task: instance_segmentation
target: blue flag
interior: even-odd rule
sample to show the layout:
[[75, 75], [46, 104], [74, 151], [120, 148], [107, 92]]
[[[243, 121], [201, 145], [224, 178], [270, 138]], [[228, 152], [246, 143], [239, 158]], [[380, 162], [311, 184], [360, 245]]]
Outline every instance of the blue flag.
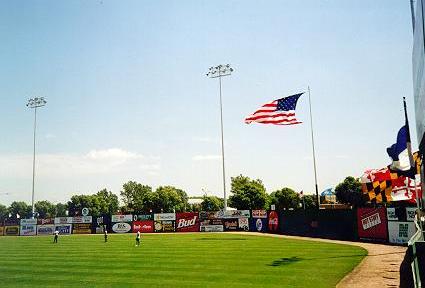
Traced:
[[397, 135], [397, 142], [387, 149], [388, 155], [392, 158], [393, 162], [390, 167], [392, 170], [407, 171], [412, 168], [409, 153], [408, 145], [410, 144], [410, 140], [408, 136], [408, 130], [407, 126], [403, 126], [399, 131]]

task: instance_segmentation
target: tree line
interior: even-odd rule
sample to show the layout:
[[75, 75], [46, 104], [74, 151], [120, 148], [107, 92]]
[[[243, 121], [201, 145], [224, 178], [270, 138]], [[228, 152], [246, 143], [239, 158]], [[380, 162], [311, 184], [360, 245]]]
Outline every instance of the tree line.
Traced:
[[[80, 216], [82, 208], [88, 208], [92, 216], [114, 215], [118, 213], [127, 214], [133, 214], [202, 211], [218, 211], [224, 207], [224, 199], [214, 196], [203, 195], [201, 204], [189, 204], [189, 197], [184, 190], [171, 186], [161, 186], [154, 190], [148, 185], [132, 181], [125, 182], [120, 192], [121, 206], [117, 195], [106, 189], [103, 189], [93, 195], [73, 195], [67, 203], [52, 203], [46, 200], [35, 202], [35, 215], [40, 218], [46, 218], [72, 216]], [[276, 210], [293, 209], [301, 209], [303, 201], [306, 209], [310, 209], [316, 207], [315, 195], [304, 195], [304, 200], [291, 188], [285, 187], [268, 194], [264, 185], [260, 179], [252, 179], [242, 175], [231, 178], [231, 188], [228, 206], [239, 210], [270, 209], [270, 205], [275, 205]], [[0, 203], [0, 221], [9, 218], [30, 218], [32, 213], [32, 207], [23, 201], [14, 202], [8, 207]]]

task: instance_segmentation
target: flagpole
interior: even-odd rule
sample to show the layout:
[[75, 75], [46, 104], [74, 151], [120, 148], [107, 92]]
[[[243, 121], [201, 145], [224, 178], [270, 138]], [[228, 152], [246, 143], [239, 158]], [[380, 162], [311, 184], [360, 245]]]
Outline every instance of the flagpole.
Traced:
[[314, 171], [315, 185], [315, 189], [317, 200], [317, 208], [320, 209], [320, 202], [318, 190], [317, 177], [316, 159], [315, 154], [314, 138], [313, 127], [313, 121], [312, 114], [311, 101], [310, 88], [308, 85], [309, 108], [310, 113], [311, 135], [312, 147], [313, 161]]
[[[407, 146], [409, 161], [411, 169], [416, 168], [416, 164], [413, 159], [413, 157], [411, 145], [410, 130], [407, 112], [407, 106], [405, 97], [403, 97], [403, 102], [405, 118], [405, 122], [407, 133]], [[414, 181], [415, 193], [417, 208], [419, 212], [420, 210], [419, 200], [418, 193], [416, 177], [416, 172], [414, 176]], [[418, 219], [421, 230], [423, 230], [422, 226], [422, 222], [420, 218]], [[408, 184], [407, 182], [407, 190], [409, 189]]]

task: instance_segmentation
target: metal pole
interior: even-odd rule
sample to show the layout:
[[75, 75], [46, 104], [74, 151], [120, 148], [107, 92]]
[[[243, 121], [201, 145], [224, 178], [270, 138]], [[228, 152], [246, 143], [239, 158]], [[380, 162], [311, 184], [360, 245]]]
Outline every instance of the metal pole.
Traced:
[[34, 199], [34, 195], [35, 177], [35, 161], [36, 143], [36, 121], [37, 111], [37, 107], [35, 107], [34, 110], [34, 123], [33, 142], [33, 165], [32, 190], [32, 219], [34, 219], [35, 212]]
[[415, 22], [414, 7], [414, 0], [410, 0], [411, 15], [412, 25], [412, 30], [414, 34], [415, 28]]
[[[416, 174], [414, 180], [415, 194], [416, 200], [418, 212], [421, 211], [420, 208], [418, 193], [416, 177]], [[422, 217], [419, 216], [420, 214], [421, 213], [417, 213], [418, 217], [419, 226], [421, 230], [422, 231], [423, 231], [423, 227], [422, 222], [420, 218]], [[409, 189], [409, 187], [406, 188]], [[416, 163], [415, 164], [416, 166]]]
[[314, 169], [315, 185], [315, 189], [317, 200], [317, 208], [320, 209], [320, 200], [318, 191], [317, 176], [316, 162], [315, 151], [314, 141], [313, 126], [312, 111], [311, 104], [310, 87], [308, 86], [309, 105], [310, 117], [311, 131], [312, 149], [313, 159]]
[[225, 180], [226, 182], [225, 171], [225, 164], [224, 141], [224, 132], [223, 117], [222, 85], [222, 77], [232, 75], [230, 74], [234, 71], [231, 67], [229, 63], [224, 65], [220, 65], [213, 67], [209, 67], [209, 71], [206, 75], [211, 78], [219, 78], [219, 91], [220, 109], [221, 139], [222, 165], [223, 183], [224, 205], [224, 211], [228, 210], [227, 209], [227, 204], [226, 185]]
[[223, 119], [222, 100], [222, 87], [220, 71], [219, 69], [219, 77], [220, 103], [220, 109], [221, 129], [221, 136], [222, 164], [223, 183], [224, 201], [224, 211], [228, 210], [227, 209], [227, 204], [226, 185], [225, 168], [225, 164], [224, 145]]
[[39, 107], [43, 107], [48, 102], [43, 98], [45, 97], [37, 97], [35, 98], [29, 99], [27, 104], [25, 105], [28, 107], [32, 109], [34, 109], [34, 121], [33, 142], [33, 166], [32, 193], [32, 218], [34, 218], [35, 210], [34, 202], [35, 182], [35, 163], [36, 143], [36, 133], [37, 113], [37, 108]]

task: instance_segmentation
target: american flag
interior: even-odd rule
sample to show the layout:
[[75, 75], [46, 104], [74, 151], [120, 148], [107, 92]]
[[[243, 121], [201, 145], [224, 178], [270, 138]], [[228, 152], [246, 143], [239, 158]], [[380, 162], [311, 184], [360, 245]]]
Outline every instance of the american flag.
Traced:
[[293, 95], [270, 102], [265, 104], [259, 109], [245, 119], [245, 123], [248, 124], [255, 122], [264, 124], [285, 125], [290, 125], [302, 123], [297, 120], [295, 116], [295, 111], [297, 102], [299, 97], [305, 92]]

